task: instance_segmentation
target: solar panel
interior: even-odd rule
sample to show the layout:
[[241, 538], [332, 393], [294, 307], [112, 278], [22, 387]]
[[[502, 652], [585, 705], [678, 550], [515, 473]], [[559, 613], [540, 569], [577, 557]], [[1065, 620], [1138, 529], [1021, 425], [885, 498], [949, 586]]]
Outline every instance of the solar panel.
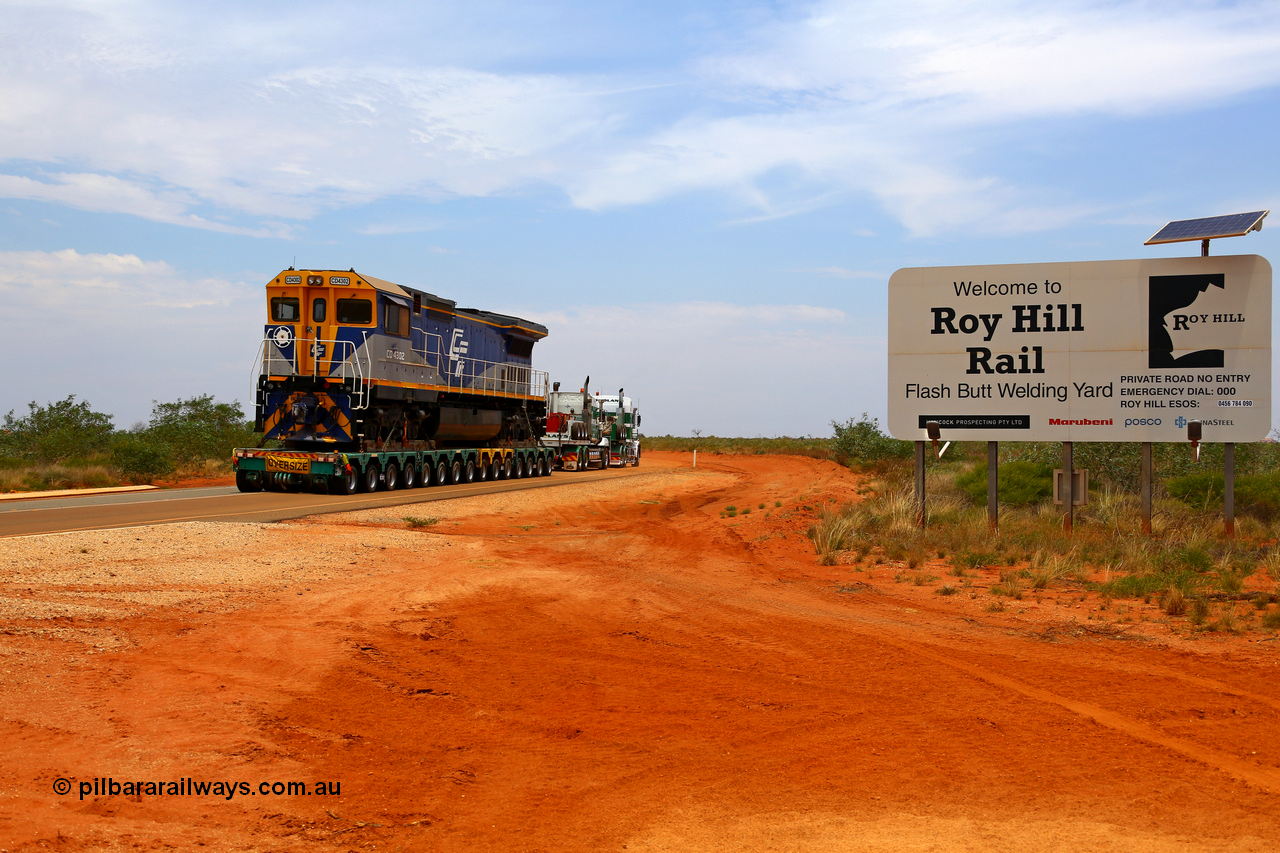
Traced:
[[1229, 215], [1174, 221], [1168, 223], [1143, 244], [1150, 245], [1186, 241], [1205, 240], [1223, 237], [1242, 236], [1253, 230], [1261, 230], [1263, 219], [1269, 214], [1269, 210], [1263, 210]]

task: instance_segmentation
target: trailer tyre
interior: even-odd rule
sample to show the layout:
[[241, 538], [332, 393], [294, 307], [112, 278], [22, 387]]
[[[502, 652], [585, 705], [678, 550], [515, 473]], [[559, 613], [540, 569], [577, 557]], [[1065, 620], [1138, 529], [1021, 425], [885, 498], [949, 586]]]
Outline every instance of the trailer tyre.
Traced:
[[455, 459], [452, 465], [450, 473], [450, 482], [456, 484], [461, 482], [462, 473], [463, 473], [462, 463], [460, 459]]
[[358, 491], [360, 483], [360, 478], [358, 472], [354, 468], [344, 473], [332, 476], [329, 480], [329, 490], [332, 494], [339, 495], [350, 495], [354, 494]]
[[464, 483], [472, 483], [475, 479], [475, 464], [473, 460], [468, 459], [465, 465], [464, 474]]
[[361, 492], [372, 493], [378, 491], [379, 485], [379, 469], [377, 463], [371, 463], [365, 468], [361, 481]]
[[398, 465], [393, 461], [388, 464], [385, 470], [385, 489], [389, 491], [393, 491], [401, 487], [400, 473]]
[[263, 473], [255, 471], [236, 470], [236, 483], [237, 487], [240, 492], [257, 492], [262, 490], [263, 486]]
[[448, 480], [448, 468], [444, 459], [438, 459], [435, 471], [435, 478], [434, 485], [438, 486], [446, 484]]
[[404, 467], [402, 471], [402, 488], [407, 489], [411, 489], [415, 487], [419, 484], [419, 480], [416, 465], [412, 462], [408, 462]]
[[488, 465], [484, 464], [479, 464], [475, 466], [475, 482], [484, 482], [487, 478]]

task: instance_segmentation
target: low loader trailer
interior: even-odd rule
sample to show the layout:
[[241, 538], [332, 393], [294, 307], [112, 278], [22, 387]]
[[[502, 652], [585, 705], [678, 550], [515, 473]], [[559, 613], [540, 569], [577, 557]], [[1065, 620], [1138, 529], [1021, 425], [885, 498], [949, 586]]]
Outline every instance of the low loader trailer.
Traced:
[[271, 491], [311, 491], [319, 493], [347, 494], [550, 475], [554, 467], [554, 454], [551, 449], [531, 444], [527, 446], [429, 449], [402, 446], [373, 449], [360, 452], [342, 452], [334, 450], [238, 448], [232, 452], [237, 486], [241, 492]]

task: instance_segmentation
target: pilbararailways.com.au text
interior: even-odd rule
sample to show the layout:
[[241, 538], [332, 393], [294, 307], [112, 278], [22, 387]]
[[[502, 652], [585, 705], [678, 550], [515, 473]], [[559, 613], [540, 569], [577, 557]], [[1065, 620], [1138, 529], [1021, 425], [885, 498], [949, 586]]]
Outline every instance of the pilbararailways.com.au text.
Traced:
[[[237, 796], [340, 796], [342, 782], [322, 781], [311, 783], [292, 781], [261, 782], [256, 784], [240, 781], [196, 781], [189, 777], [173, 781], [126, 780], [122, 782], [110, 777], [95, 777], [90, 781], [75, 782], [81, 800], [92, 797], [131, 796], [202, 797], [213, 796], [231, 800]], [[53, 782], [54, 793], [65, 795], [73, 790], [72, 780], [60, 777]]]

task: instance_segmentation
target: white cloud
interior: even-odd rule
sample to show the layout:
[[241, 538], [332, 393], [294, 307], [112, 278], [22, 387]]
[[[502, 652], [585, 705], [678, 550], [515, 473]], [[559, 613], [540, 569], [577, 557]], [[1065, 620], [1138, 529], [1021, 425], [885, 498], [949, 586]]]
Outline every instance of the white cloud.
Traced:
[[[0, 161], [13, 161], [0, 177], [0, 194], [226, 232], [289, 236], [281, 222], [299, 222], [324, 211], [390, 198], [483, 197], [550, 185], [588, 210], [642, 204], [692, 191], [728, 193], [757, 219], [782, 216], [852, 197], [873, 197], [914, 235], [977, 229], [1004, 233], [1052, 228], [1098, 211], [1051, 175], [1043, 187], [1018, 187], [997, 162], [963, 154], [953, 140], [968, 132], [1035, 135], [1035, 120], [1085, 114], [1127, 116], [1184, 110], [1280, 83], [1280, 13], [1273, 4], [1166, 4], [1007, 0], [828, 0], [742, 18], [769, 21], [750, 33], [719, 32], [717, 44], [737, 44], [694, 59], [589, 73], [563, 42], [555, 72], [481, 68], [490, 51], [477, 35], [494, 8], [377, 6], [370, 19], [399, 22], [395, 33], [372, 33], [359, 7], [331, 6], [322, 17], [269, 8], [220, 14], [164, 3], [8, 5], [0, 8], [0, 27], [12, 35], [0, 68]], [[400, 42], [416, 32], [449, 50], [369, 52], [378, 35]], [[394, 225], [369, 225], [365, 233], [397, 233]]]
[[68, 249], [54, 252], [0, 251], [0, 298], [6, 306], [0, 317], [0, 331], [22, 369], [11, 371], [0, 399], [0, 410], [7, 411], [31, 400], [43, 402], [73, 393], [92, 402], [97, 410], [115, 414], [118, 426], [147, 417], [152, 399], [171, 400], [210, 392], [220, 399], [252, 404], [250, 366], [263, 329], [262, 284], [190, 276], [162, 261], [146, 260], [132, 254], [90, 254]]
[[82, 210], [131, 214], [147, 219], [226, 233], [254, 236], [287, 236], [288, 228], [247, 228], [211, 221], [186, 211], [196, 202], [189, 193], [171, 191], [158, 193], [113, 176], [90, 173], [61, 173], [48, 176], [53, 181], [39, 181], [21, 176], [0, 174], [0, 197], [28, 199], [58, 203]]
[[828, 435], [830, 422], [864, 410], [881, 411], [885, 398], [885, 341], [883, 328], [855, 328], [842, 311], [816, 305], [737, 305], [712, 301], [621, 306], [584, 306], [557, 312], [528, 311], [526, 315], [548, 326], [551, 334], [534, 348], [534, 364], [568, 388], [578, 387], [589, 374], [593, 389], [610, 392], [622, 386], [641, 405], [646, 433], [688, 435], [693, 428], [716, 435]]
[[896, 0], [892, 3], [857, 0], [823, 0], [790, 23], [774, 23], [757, 35], [752, 48], [706, 61], [711, 75], [756, 91], [756, 96], [780, 98], [784, 92], [812, 103], [864, 104], [877, 113], [908, 107], [918, 116], [936, 113], [962, 123], [1087, 111], [1129, 114], [1162, 110], [1273, 85], [1280, 76], [1280, 11], [1273, 5], [1192, 2], [1151, 5], [1141, 2], [1092, 3], [1079, 0]]
[[836, 266], [828, 266], [817, 268], [794, 270], [798, 272], [806, 272], [816, 274], [823, 277], [846, 279], [869, 278], [874, 279], [887, 280], [888, 275], [881, 272], [858, 270], [853, 270]]

